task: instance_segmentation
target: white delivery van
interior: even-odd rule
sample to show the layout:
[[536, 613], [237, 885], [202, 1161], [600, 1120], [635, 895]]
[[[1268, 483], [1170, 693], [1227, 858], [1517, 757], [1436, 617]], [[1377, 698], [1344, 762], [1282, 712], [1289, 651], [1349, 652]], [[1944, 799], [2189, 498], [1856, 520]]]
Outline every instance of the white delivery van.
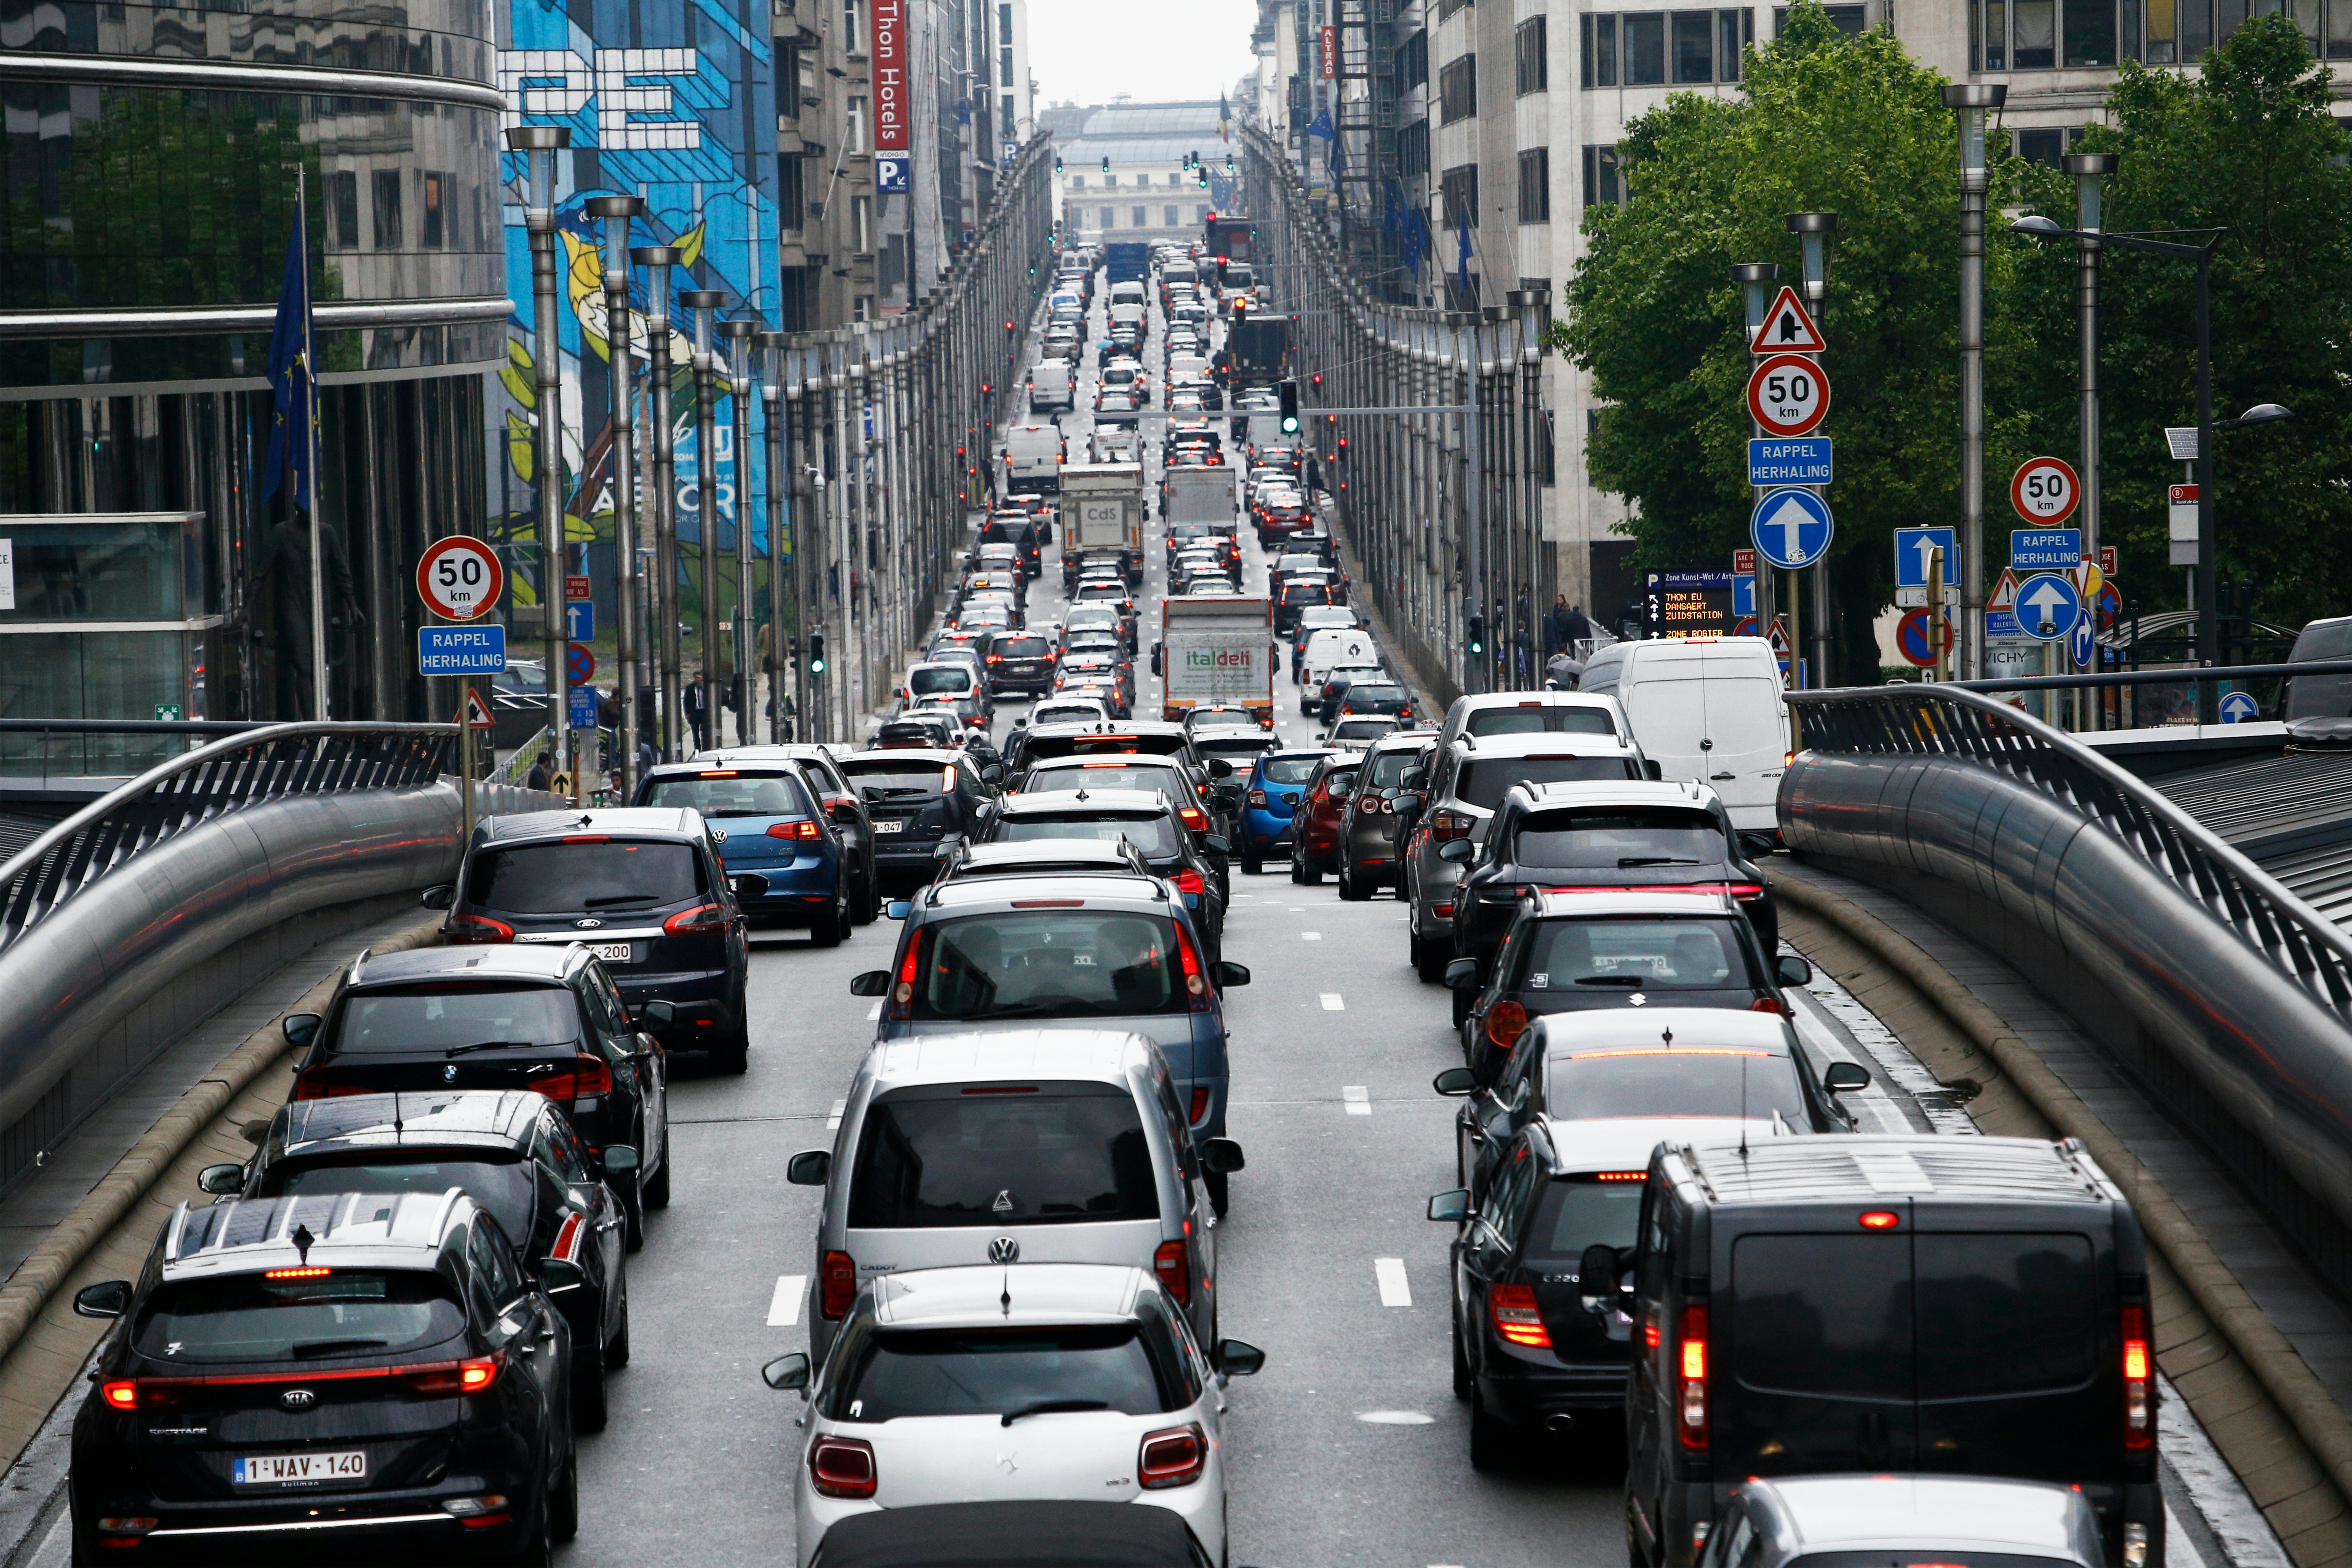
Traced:
[[1758, 637], [1708, 639], [1655, 639], [1617, 643], [1595, 652], [1578, 685], [1580, 694], [1613, 696], [1627, 717], [1636, 743], [1665, 780], [1703, 782], [1718, 794], [1737, 831], [1777, 832], [1776, 794], [1788, 760], [1790, 730], [1778, 664], [1767, 641]]
[[1074, 410], [1076, 377], [1071, 365], [1064, 360], [1045, 360], [1033, 366], [1029, 374], [1029, 404], [1032, 414]]
[[1307, 715], [1319, 710], [1322, 686], [1335, 666], [1379, 664], [1380, 658], [1371, 635], [1360, 626], [1314, 632], [1307, 640], [1301, 663], [1302, 683], [1299, 711]]

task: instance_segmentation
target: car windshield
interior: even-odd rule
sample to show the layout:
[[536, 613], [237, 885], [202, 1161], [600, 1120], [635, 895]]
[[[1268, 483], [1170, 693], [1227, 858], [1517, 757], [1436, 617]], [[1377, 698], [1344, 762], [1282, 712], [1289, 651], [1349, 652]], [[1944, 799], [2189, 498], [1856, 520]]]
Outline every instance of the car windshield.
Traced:
[[1754, 1048], [1673, 1047], [1656, 1046], [1596, 1050], [1568, 1057], [1553, 1056], [1548, 1063], [1546, 1109], [1554, 1119], [1579, 1120], [1617, 1118], [1695, 1117], [1768, 1119], [1776, 1110], [1791, 1130], [1805, 1131], [1811, 1126], [1794, 1065], [1788, 1057]]
[[562, 986], [518, 987], [459, 981], [427, 988], [346, 993], [328, 1049], [333, 1054], [376, 1054], [434, 1051], [489, 1041], [554, 1047], [581, 1037], [579, 1006], [571, 990]]
[[183, 1363], [284, 1363], [349, 1354], [376, 1357], [408, 1352], [447, 1341], [463, 1331], [467, 1317], [446, 1281], [430, 1271], [321, 1268], [314, 1277], [270, 1279], [256, 1273], [168, 1283], [157, 1289], [136, 1320], [132, 1339], [140, 1354], [153, 1361]]
[[693, 775], [672, 775], [654, 779], [646, 804], [654, 806], [692, 808], [707, 817], [814, 816], [814, 811], [799, 780], [784, 773], [756, 773], [742, 770], [727, 770]]
[[1523, 1251], [1529, 1256], [1560, 1259], [1578, 1259], [1585, 1248], [1597, 1243], [1625, 1250], [1634, 1247], [1645, 1178], [1624, 1179], [1628, 1173], [1611, 1173], [1608, 1180], [1589, 1174], [1559, 1176], [1548, 1183], [1525, 1238]]
[[316, 1162], [281, 1161], [268, 1167], [258, 1186], [258, 1196], [414, 1193], [438, 1194], [456, 1187], [490, 1212], [509, 1237], [530, 1236], [535, 1169], [518, 1158], [502, 1162], [481, 1158], [451, 1158], [420, 1151], [415, 1158], [378, 1155], [323, 1159]]
[[550, 914], [655, 908], [692, 899], [708, 892], [701, 859], [688, 843], [619, 840], [599, 834], [583, 834], [564, 841], [477, 853], [469, 866], [466, 902], [472, 907], [509, 913]]
[[1308, 782], [1325, 759], [1321, 754], [1267, 759], [1263, 767], [1264, 783], [1274, 784], [1303, 785]]
[[1514, 858], [1522, 866], [1598, 868], [1685, 865], [1721, 866], [1729, 851], [1726, 833], [1710, 813], [1692, 808], [1614, 806], [1539, 811], [1522, 821], [1514, 847]]
[[942, 795], [953, 790], [955, 780], [955, 767], [930, 762], [883, 758], [865, 759], [854, 757], [843, 760], [839, 766], [861, 794], [870, 799]]
[[1105, 1083], [941, 1085], [898, 1090], [882, 1096], [866, 1111], [852, 1173], [846, 1219], [851, 1229], [1003, 1226], [1157, 1219], [1159, 1205], [1152, 1155], [1131, 1093]]
[[1601, 709], [1528, 704], [1510, 708], [1492, 708], [1473, 711], [1468, 717], [1465, 732], [1476, 736], [1542, 732], [1586, 733], [1608, 736], [1616, 734], [1610, 714]]
[[1749, 962], [1731, 918], [1607, 918], [1538, 920], [1522, 939], [1518, 988], [1531, 991], [1759, 989], [1761, 978], [1749, 974]]
[[[1178, 970], [1180, 952], [1168, 916], [1085, 907], [1080, 900], [1066, 900], [1050, 909], [1024, 908], [935, 922], [921, 931], [920, 965], [911, 1008], [916, 1019], [986, 1020], [1118, 1016], [1185, 1010], [1189, 1002]], [[1029, 837], [1088, 837], [1058, 823], [1055, 830]]]
[[1151, 1354], [1134, 1323], [915, 1331], [880, 1330], [860, 1337], [845, 1352], [845, 1374], [828, 1386], [824, 1414], [832, 1420], [873, 1423], [906, 1416], [1012, 1415], [1048, 1405], [1108, 1410], [1131, 1415], [1155, 1415], [1183, 1408], [1192, 1398], [1163, 1330], [1160, 1354]]
[[1540, 784], [1569, 782], [1609, 782], [1639, 778], [1638, 767], [1630, 757], [1538, 756], [1516, 758], [1473, 759], [1462, 764], [1455, 786], [1456, 796], [1466, 805], [1490, 811], [1499, 805], [1506, 791], [1516, 783]]

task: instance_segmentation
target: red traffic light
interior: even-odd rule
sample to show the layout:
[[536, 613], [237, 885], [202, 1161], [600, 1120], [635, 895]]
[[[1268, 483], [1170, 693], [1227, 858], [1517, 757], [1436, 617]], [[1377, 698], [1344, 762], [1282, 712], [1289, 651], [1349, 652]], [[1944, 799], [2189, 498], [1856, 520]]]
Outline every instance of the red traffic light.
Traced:
[[1323, 378], [1319, 372], [1313, 374], [1311, 379], [1314, 385], [1318, 386], [1322, 384]]
[[1206, 221], [1213, 223], [1217, 220], [1217, 214], [1213, 210], [1206, 213]]
[[1005, 322], [1005, 330], [1009, 332], [1015, 331], [1015, 323], [1010, 320]]

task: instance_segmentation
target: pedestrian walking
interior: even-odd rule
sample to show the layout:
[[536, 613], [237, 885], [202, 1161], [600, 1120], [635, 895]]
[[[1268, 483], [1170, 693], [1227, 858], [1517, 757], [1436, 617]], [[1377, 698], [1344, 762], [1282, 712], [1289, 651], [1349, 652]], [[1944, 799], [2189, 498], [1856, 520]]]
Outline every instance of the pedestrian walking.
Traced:
[[709, 692], [703, 673], [698, 668], [684, 689], [683, 700], [685, 715], [692, 735], [695, 748], [698, 752], [709, 746], [707, 736], [710, 718]]

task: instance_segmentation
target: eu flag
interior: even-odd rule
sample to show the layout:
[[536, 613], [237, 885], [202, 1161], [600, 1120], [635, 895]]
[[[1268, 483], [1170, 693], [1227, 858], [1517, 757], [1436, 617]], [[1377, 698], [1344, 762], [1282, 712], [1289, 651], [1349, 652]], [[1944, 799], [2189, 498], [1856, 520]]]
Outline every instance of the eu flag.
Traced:
[[292, 475], [294, 508], [306, 513], [312, 507], [312, 435], [316, 418], [316, 388], [310, 362], [311, 339], [306, 238], [301, 210], [297, 208], [270, 343], [267, 373], [273, 395], [273, 419], [259, 494], [266, 499], [276, 493], [282, 473]]

